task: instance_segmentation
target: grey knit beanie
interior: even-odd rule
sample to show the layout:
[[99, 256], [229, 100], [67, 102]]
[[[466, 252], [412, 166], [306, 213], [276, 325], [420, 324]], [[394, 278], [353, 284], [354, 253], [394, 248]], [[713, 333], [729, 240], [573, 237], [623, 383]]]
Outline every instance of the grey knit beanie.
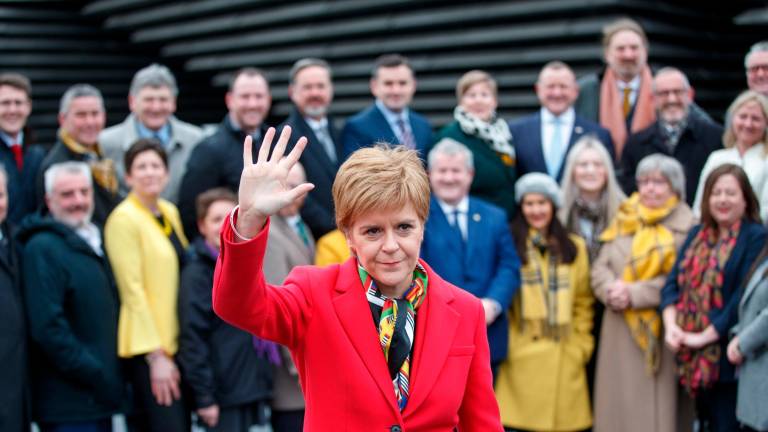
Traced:
[[515, 187], [515, 199], [519, 205], [524, 195], [531, 193], [537, 193], [546, 196], [558, 209], [562, 204], [562, 200], [559, 187], [555, 180], [548, 175], [543, 173], [534, 172], [526, 174], [517, 180]]

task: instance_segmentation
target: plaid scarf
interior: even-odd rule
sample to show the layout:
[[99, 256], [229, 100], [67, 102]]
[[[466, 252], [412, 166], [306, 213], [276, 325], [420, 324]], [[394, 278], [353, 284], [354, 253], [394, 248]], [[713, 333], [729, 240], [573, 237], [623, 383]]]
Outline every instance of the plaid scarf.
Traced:
[[[611, 241], [620, 236], [632, 236], [631, 254], [622, 274], [622, 280], [628, 282], [645, 281], [670, 272], [675, 262], [676, 252], [673, 233], [660, 223], [678, 206], [679, 199], [673, 196], [660, 208], [651, 209], [641, 204], [638, 193], [634, 193], [619, 208], [616, 218], [602, 234], [600, 240], [604, 242]], [[661, 316], [655, 308], [629, 309], [624, 311], [624, 317], [634, 340], [645, 355], [646, 371], [651, 376], [657, 372], [660, 364], [660, 356]]]
[[560, 264], [559, 257], [551, 252], [548, 244], [539, 231], [531, 229], [526, 242], [528, 262], [521, 268], [521, 276], [522, 280], [520, 301], [521, 305], [521, 328], [527, 333], [534, 337], [546, 337], [557, 340], [569, 334], [571, 327], [573, 293], [570, 285], [569, 266]]
[[384, 296], [377, 287], [375, 281], [358, 261], [358, 272], [366, 294], [379, 334], [379, 339], [389, 371], [400, 411], [404, 410], [408, 402], [409, 392], [411, 353], [414, 341], [416, 312], [426, 298], [427, 286], [427, 272], [419, 262], [413, 272], [413, 281], [401, 299], [393, 299]]
[[[741, 226], [740, 220], [730, 228], [727, 237], [720, 237], [718, 229], [711, 227], [702, 228], [686, 251], [681, 264], [681, 270], [678, 275], [677, 282], [680, 289], [680, 298], [675, 306], [677, 311], [677, 323], [685, 332], [701, 332], [711, 324], [708, 315], [713, 308], [723, 308], [722, 286], [725, 266], [735, 246]], [[699, 349], [692, 349], [688, 347], [681, 347], [677, 354], [678, 370], [681, 384], [692, 397], [701, 389], [707, 388], [717, 381], [719, 374], [719, 361], [722, 354], [719, 340]]]

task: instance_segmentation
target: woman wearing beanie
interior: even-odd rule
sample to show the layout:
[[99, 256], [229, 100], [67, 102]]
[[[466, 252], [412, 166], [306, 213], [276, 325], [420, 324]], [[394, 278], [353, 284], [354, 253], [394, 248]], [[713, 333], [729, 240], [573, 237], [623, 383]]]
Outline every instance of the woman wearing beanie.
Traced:
[[599, 239], [604, 243], [592, 268], [592, 286], [596, 296], [605, 306], [600, 336], [595, 387], [595, 432], [625, 431], [630, 432], [672, 432], [677, 430], [678, 411], [686, 411], [684, 406], [679, 406], [674, 354], [662, 345], [662, 319], [659, 313], [660, 292], [668, 273], [672, 270], [677, 251], [683, 243], [693, 221], [691, 210], [685, 202], [685, 180], [682, 167], [676, 159], [659, 154], [653, 154], [641, 160], [636, 171], [638, 190], [620, 206], [618, 213]]
[[519, 179], [515, 187], [515, 193], [521, 209], [511, 224], [517, 252], [523, 264], [521, 271], [522, 286], [514, 301], [511, 312], [508, 359], [500, 366], [496, 389], [503, 425], [514, 430], [557, 431], [574, 431], [589, 428], [592, 423], [585, 368], [593, 348], [593, 339], [591, 334], [593, 297], [590, 289], [588, 256], [584, 241], [577, 236], [568, 234], [554, 214], [561, 205], [560, 189], [552, 178], [541, 173], [529, 173]]

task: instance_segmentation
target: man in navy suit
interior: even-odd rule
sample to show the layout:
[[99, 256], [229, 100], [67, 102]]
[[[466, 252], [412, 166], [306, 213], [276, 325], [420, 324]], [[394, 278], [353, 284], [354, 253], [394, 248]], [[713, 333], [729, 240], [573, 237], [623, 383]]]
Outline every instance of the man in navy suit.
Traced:
[[519, 177], [531, 172], [547, 173], [559, 183], [564, 169], [564, 162], [570, 149], [578, 139], [587, 134], [594, 134], [605, 146], [613, 158], [614, 150], [609, 132], [598, 124], [576, 115], [573, 106], [579, 91], [574, 73], [568, 65], [559, 61], [552, 61], [542, 68], [535, 86], [535, 90], [541, 105], [540, 111], [510, 123], [510, 130], [512, 134], [517, 158], [517, 169]]
[[507, 218], [504, 210], [482, 200], [468, 196], [474, 173], [472, 153], [462, 144], [450, 138], [445, 138], [432, 148], [428, 156], [429, 178], [433, 193], [420, 256], [445, 280], [471, 293], [480, 298], [485, 312], [492, 366], [495, 374], [497, 365], [506, 358], [508, 341], [508, 325], [506, 312], [520, 285], [519, 268], [520, 264], [507, 223]]
[[311, 230], [314, 237], [318, 238], [335, 228], [335, 217], [331, 190], [342, 154], [341, 142], [338, 130], [328, 113], [333, 96], [333, 87], [331, 79], [331, 68], [325, 60], [314, 58], [304, 58], [297, 61], [290, 70], [290, 81], [288, 92], [294, 106], [283, 126], [291, 126], [293, 139], [290, 145], [291, 148], [301, 135], [307, 138], [308, 144], [301, 156], [300, 161], [306, 172], [307, 180], [316, 186], [308, 195], [300, 215]]
[[345, 157], [361, 147], [369, 147], [378, 142], [385, 142], [404, 145], [423, 153], [426, 147], [432, 143], [432, 129], [426, 118], [409, 109], [416, 87], [415, 75], [406, 57], [395, 54], [380, 56], [375, 64], [370, 82], [371, 92], [376, 99], [372, 105], [349, 119], [342, 132], [342, 142]]

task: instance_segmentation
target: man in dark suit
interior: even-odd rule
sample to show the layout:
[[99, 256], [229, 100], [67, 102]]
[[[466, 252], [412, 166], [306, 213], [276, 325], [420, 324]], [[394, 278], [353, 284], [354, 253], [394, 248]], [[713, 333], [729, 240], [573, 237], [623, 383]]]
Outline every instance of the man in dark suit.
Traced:
[[484, 307], [493, 370], [495, 376], [496, 367], [507, 356], [508, 325], [505, 311], [509, 308], [511, 301], [520, 285], [519, 268], [520, 264], [507, 223], [505, 210], [479, 199], [468, 195], [474, 173], [472, 153], [462, 144], [450, 138], [445, 138], [432, 148], [428, 156], [429, 178], [433, 193], [420, 256], [432, 266], [433, 270], [447, 281], [467, 291], [480, 298]]
[[0, 163], [6, 171], [9, 199], [8, 220], [13, 223], [19, 223], [24, 216], [35, 211], [38, 203], [36, 199], [36, 184], [42, 162], [45, 156], [45, 150], [42, 146], [32, 145], [33, 141], [31, 131], [27, 125], [27, 120], [31, 112], [32, 105], [31, 96], [31, 84], [28, 78], [18, 73], [1, 73], [0, 78]]
[[535, 90], [541, 105], [540, 111], [510, 123], [510, 130], [512, 134], [517, 158], [517, 169], [519, 177], [531, 172], [547, 173], [559, 183], [564, 169], [564, 162], [571, 148], [579, 138], [588, 134], [593, 134], [603, 143], [610, 154], [614, 156], [613, 144], [609, 132], [597, 124], [575, 114], [573, 107], [579, 91], [574, 73], [568, 65], [559, 61], [553, 61], [543, 66], [535, 85]]
[[395, 54], [379, 56], [375, 64], [370, 82], [371, 92], [376, 99], [372, 105], [349, 119], [344, 128], [342, 135], [343, 148], [345, 157], [360, 148], [370, 146], [381, 141], [398, 144], [424, 152], [425, 148], [432, 143], [432, 129], [426, 118], [409, 109], [416, 87], [416, 82], [413, 70], [405, 57]]
[[336, 228], [333, 203], [331, 191], [342, 153], [340, 134], [328, 113], [330, 104], [333, 98], [333, 89], [330, 66], [325, 60], [313, 58], [305, 58], [297, 61], [291, 69], [288, 93], [294, 105], [289, 116], [283, 124], [291, 127], [293, 131], [291, 149], [299, 137], [303, 136], [307, 138], [308, 144], [301, 156], [300, 161], [306, 172], [307, 180], [316, 186], [308, 195], [301, 212], [301, 216], [310, 228], [315, 239]]
[[676, 159], [684, 166], [686, 182], [686, 200], [690, 206], [693, 202], [701, 173], [710, 153], [722, 147], [723, 127], [692, 109], [694, 92], [686, 76], [679, 69], [668, 67], [659, 70], [653, 79], [652, 88], [657, 120], [650, 126], [630, 136], [625, 147], [617, 172], [617, 177], [624, 191], [628, 195], [637, 190], [635, 176], [636, 168], [640, 160], [653, 153], [661, 153]]

